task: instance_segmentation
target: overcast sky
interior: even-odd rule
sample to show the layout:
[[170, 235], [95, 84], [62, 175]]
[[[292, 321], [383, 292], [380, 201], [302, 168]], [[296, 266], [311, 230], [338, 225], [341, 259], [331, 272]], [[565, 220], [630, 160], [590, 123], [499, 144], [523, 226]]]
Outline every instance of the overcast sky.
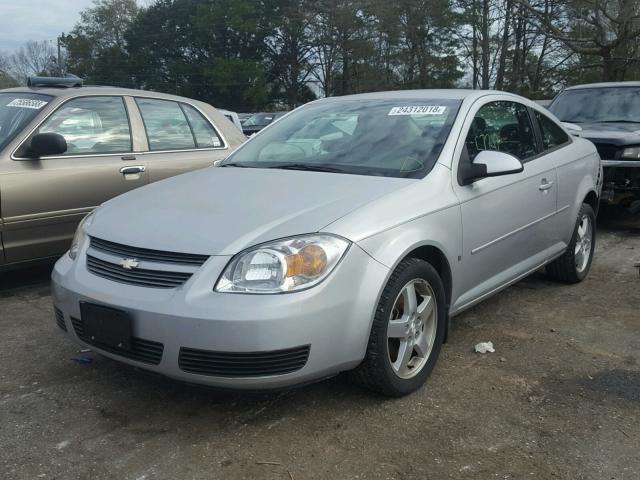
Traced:
[[[55, 43], [58, 36], [63, 32], [68, 33], [80, 18], [79, 12], [92, 5], [93, 0], [0, 0], [0, 52], [10, 53], [30, 39], [38, 41], [49, 40]], [[138, 5], [148, 5], [151, 0], [137, 0]]]

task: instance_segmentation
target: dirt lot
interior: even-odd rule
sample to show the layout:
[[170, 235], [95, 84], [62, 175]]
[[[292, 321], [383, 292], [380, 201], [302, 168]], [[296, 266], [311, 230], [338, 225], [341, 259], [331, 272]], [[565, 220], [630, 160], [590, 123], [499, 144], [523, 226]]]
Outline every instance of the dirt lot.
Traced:
[[[600, 227], [595, 266], [586, 282], [571, 287], [554, 284], [538, 273], [457, 318], [449, 341], [427, 386], [408, 398], [388, 400], [354, 387], [340, 377], [304, 388], [275, 394], [231, 394], [173, 382], [134, 370], [93, 353], [84, 354], [55, 326], [49, 297], [48, 267], [0, 275], [0, 478], [5, 479], [274, 479], [553, 479], [640, 479], [640, 276], [632, 264], [640, 259], [640, 222], [615, 222]], [[473, 354], [474, 344], [491, 339], [498, 350], [493, 354]], [[93, 362], [79, 365], [72, 358], [89, 355]]]

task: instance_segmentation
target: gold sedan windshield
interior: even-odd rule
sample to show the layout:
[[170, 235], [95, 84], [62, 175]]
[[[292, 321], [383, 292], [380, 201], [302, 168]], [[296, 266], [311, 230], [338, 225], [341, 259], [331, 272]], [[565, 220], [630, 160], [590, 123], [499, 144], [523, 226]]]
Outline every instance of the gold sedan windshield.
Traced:
[[14, 92], [10, 93], [0, 93], [0, 151], [4, 148], [50, 101], [52, 97], [45, 95], [29, 93]]

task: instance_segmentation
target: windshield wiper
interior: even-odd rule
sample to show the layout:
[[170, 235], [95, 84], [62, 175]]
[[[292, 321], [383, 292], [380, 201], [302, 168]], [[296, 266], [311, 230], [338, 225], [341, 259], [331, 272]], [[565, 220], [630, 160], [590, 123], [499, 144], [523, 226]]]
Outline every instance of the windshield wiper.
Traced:
[[334, 167], [323, 165], [319, 165], [299, 163], [282, 163], [268, 166], [264, 168], [275, 169], [295, 170], [308, 171], [317, 171], [321, 172], [342, 173], [346, 173], [346, 171], [342, 169]]
[[640, 120], [635, 121], [637, 120], [619, 119], [609, 119], [605, 120], [599, 120], [593, 123], [640, 123]]
[[584, 122], [576, 120], [572, 120], [563, 119], [559, 120], [562, 122], [571, 123], [577, 124], [584, 123]]
[[238, 163], [230, 162], [228, 163], [223, 163], [218, 166], [218, 168], [225, 167], [229, 167], [248, 168], [253, 168], [249, 166], [244, 164]]

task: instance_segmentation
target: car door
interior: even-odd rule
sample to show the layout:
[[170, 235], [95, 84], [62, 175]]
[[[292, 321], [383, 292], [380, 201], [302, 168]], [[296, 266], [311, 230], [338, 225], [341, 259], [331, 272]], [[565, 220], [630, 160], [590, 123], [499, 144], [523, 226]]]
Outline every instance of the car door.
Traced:
[[[1, 206], [4, 224], [3, 237], [6, 263], [11, 263], [63, 254], [68, 249], [77, 224], [92, 209], [111, 198], [148, 183], [144, 162], [135, 155], [130, 123], [124, 99], [119, 95], [77, 96], [64, 102], [29, 135], [13, 155], [11, 169], [7, 175], [0, 176]], [[28, 158], [25, 153], [33, 134], [51, 132], [61, 134], [68, 144], [66, 154], [36, 159]]]
[[548, 258], [548, 251], [555, 240], [553, 217], [556, 210], [556, 171], [552, 159], [540, 153], [540, 143], [537, 137], [530, 110], [519, 102], [501, 100], [488, 102], [474, 109], [462, 146], [458, 166], [463, 162], [470, 162], [482, 150], [506, 152], [523, 161], [524, 169], [521, 173], [480, 179], [472, 184], [464, 186], [454, 180], [454, 188], [461, 203], [461, 212], [463, 231], [463, 243], [461, 293], [454, 310], [480, 299], [506, 283], [518, 278], [539, 266]]
[[201, 168], [212, 166], [215, 161], [225, 158], [228, 153], [228, 149], [222, 136], [210, 120], [199, 109], [188, 103], [162, 99], [141, 97], [136, 97], [135, 101], [138, 107], [144, 125], [148, 146], [148, 151], [145, 156], [149, 170], [149, 177], [151, 182]]

